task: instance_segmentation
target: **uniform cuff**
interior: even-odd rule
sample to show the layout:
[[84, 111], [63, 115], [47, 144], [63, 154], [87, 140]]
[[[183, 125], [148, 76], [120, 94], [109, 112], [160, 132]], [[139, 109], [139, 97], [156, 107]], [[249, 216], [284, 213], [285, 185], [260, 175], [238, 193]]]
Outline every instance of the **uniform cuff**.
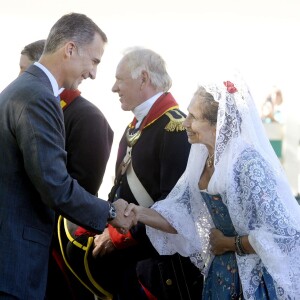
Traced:
[[96, 234], [92, 232], [85, 229], [85, 228], [78, 226], [75, 231], [74, 234], [77, 237], [82, 235], [93, 236]]
[[110, 236], [112, 242], [117, 249], [123, 249], [131, 246], [136, 244], [137, 243], [135, 239], [132, 236], [129, 230], [128, 233], [124, 234], [119, 233], [114, 227], [109, 224], [108, 225], [108, 229]]

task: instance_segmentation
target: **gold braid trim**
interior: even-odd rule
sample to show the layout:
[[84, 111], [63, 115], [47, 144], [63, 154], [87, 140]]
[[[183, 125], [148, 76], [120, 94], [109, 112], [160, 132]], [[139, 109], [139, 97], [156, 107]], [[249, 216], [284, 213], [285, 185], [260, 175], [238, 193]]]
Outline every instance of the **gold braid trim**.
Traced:
[[178, 116], [174, 117], [170, 112], [166, 112], [166, 114], [169, 118], [170, 119], [169, 123], [165, 126], [165, 130], [170, 132], [177, 131], [185, 131], [185, 127], [183, 126], [183, 122], [185, 119], [185, 118], [182, 114], [177, 111], [173, 110], [172, 112]]
[[[112, 300], [113, 295], [100, 286], [94, 279], [91, 274], [87, 261], [87, 255], [91, 248], [93, 244], [93, 237], [88, 238], [87, 246], [84, 246], [76, 241], [74, 239], [69, 231], [67, 223], [67, 219], [60, 215], [58, 219], [57, 231], [60, 248], [63, 259], [66, 265], [73, 274], [85, 288], [98, 297], [98, 299], [105, 300]], [[67, 258], [64, 246], [62, 240], [62, 236], [65, 232], [67, 239], [75, 245], [80, 248], [85, 252], [84, 259], [84, 263], [86, 274], [90, 281], [96, 289], [95, 291], [89, 286], [81, 278], [73, 269], [69, 263]]]

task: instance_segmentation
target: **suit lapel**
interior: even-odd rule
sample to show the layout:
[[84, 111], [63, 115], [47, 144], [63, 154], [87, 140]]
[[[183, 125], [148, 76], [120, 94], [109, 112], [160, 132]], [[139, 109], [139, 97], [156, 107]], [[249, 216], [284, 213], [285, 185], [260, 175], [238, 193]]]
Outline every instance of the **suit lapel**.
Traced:
[[33, 64], [24, 72], [31, 74], [31, 75], [36, 77], [40, 79], [45, 86], [50, 89], [53, 94], [53, 91], [51, 83], [48, 77], [44, 72], [43, 70], [42, 70], [38, 67]]

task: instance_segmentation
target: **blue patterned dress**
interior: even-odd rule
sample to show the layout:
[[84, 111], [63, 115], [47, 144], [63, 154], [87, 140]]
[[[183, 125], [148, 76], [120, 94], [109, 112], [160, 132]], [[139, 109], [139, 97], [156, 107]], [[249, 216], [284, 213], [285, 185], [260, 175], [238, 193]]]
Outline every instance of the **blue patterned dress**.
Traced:
[[[227, 252], [222, 255], [216, 256], [215, 257], [212, 263], [205, 281], [202, 299], [210, 300], [244, 299], [242, 293], [242, 289], [238, 272], [238, 268], [236, 258], [234, 252]], [[226, 206], [219, 195], [211, 195], [205, 192], [200, 192], [206, 204], [214, 222], [216, 228], [220, 230], [226, 236], [233, 236], [237, 235], [232, 223]], [[263, 274], [260, 274], [260, 284], [255, 294], [255, 299], [259, 300], [268, 299], [276, 300], [277, 298], [272, 278], [264, 268]]]

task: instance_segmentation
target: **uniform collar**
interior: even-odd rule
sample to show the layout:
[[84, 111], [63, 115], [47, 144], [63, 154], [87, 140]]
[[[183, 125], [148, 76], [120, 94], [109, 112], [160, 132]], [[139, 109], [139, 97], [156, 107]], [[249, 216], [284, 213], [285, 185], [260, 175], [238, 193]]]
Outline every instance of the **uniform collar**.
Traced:
[[144, 118], [148, 113], [150, 110], [152, 106], [156, 101], [163, 93], [164, 92], [160, 92], [150, 98], [133, 109], [133, 114], [134, 112], [135, 118], [139, 121], [136, 123], [136, 127], [140, 127], [139, 126]]

